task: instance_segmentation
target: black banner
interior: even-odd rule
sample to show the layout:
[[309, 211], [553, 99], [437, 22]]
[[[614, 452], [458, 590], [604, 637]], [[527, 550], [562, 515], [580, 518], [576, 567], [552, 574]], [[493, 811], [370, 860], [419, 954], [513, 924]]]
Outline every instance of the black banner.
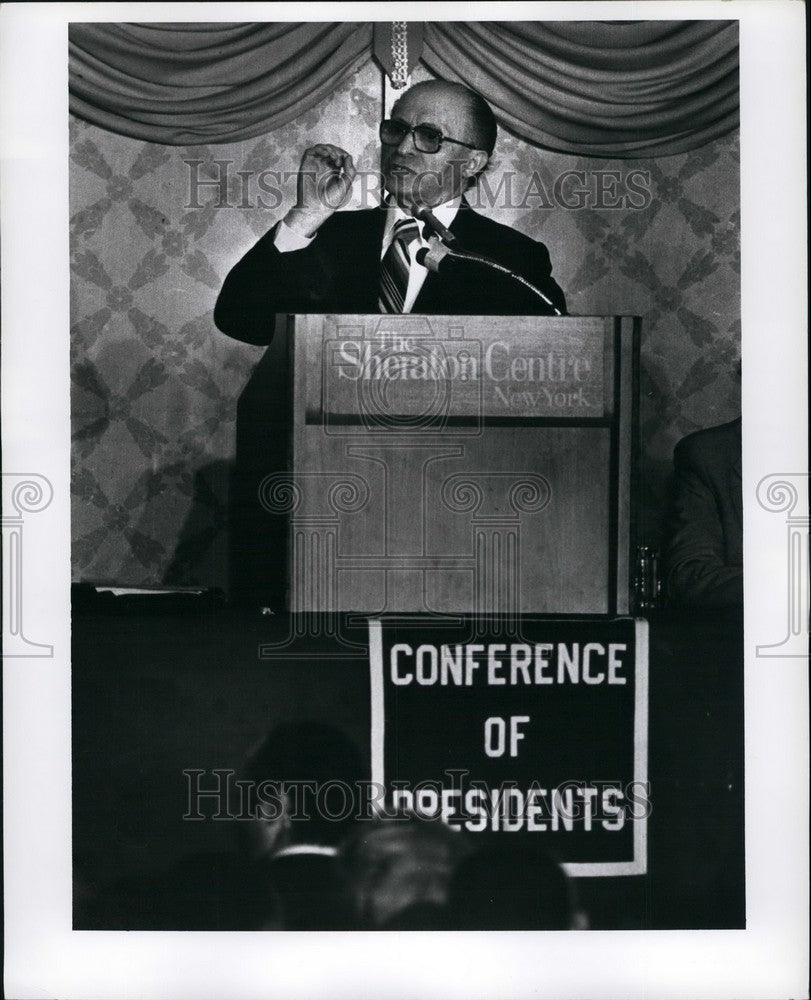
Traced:
[[606, 621], [519, 618], [508, 624], [463, 618], [422, 618], [370, 621], [370, 652], [372, 707], [372, 780], [386, 790], [385, 806], [413, 811], [465, 829], [475, 837], [539, 838], [571, 875], [638, 875], [646, 872], [646, 832], [649, 801], [647, 778], [648, 622], [629, 618]]

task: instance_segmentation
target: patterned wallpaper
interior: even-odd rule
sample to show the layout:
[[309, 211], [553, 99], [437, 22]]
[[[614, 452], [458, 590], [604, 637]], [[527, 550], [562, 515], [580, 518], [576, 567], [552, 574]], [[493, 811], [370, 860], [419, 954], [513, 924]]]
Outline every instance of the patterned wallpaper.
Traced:
[[[382, 86], [379, 72], [370, 62], [320, 106], [274, 133], [241, 143], [202, 147], [163, 147], [115, 135], [72, 118], [70, 122], [71, 192], [71, 336], [73, 435], [73, 579], [134, 585], [179, 584], [227, 587], [227, 488], [234, 457], [237, 400], [265, 349], [235, 343], [217, 332], [211, 318], [218, 290], [231, 265], [285, 212], [295, 195], [295, 182], [282, 174], [295, 171], [303, 148], [317, 141], [333, 142], [351, 150], [360, 169], [375, 169]], [[641, 417], [644, 525], [648, 541], [657, 544], [674, 443], [692, 430], [728, 420], [739, 414], [740, 292], [738, 135], [732, 135], [692, 153], [652, 160], [600, 161], [539, 151], [502, 131], [480, 198], [484, 212], [546, 243], [572, 314], [638, 314], [643, 317]]]

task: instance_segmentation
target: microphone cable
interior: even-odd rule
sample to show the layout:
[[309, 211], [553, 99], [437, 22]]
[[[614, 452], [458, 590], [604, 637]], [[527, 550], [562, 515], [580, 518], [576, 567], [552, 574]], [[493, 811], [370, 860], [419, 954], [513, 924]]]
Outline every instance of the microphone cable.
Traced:
[[437, 237], [432, 237], [429, 242], [432, 246], [420, 248], [416, 254], [416, 262], [437, 273], [442, 262], [447, 257], [453, 259], [475, 263], [485, 266], [512, 279], [525, 287], [551, 309], [556, 316], [563, 316], [562, 312], [551, 300], [546, 294], [521, 275], [488, 257], [448, 246]]

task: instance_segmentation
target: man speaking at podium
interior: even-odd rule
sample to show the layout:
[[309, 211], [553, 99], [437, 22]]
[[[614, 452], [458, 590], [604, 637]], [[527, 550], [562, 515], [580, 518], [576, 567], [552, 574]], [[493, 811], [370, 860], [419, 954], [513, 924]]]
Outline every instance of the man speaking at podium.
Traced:
[[[394, 105], [391, 118], [381, 123], [381, 172], [388, 199], [382, 207], [343, 212], [335, 210], [348, 201], [356, 173], [351, 154], [336, 146], [322, 143], [305, 150], [299, 171], [296, 206], [232, 268], [220, 293], [213, 316], [219, 329], [237, 339], [258, 345], [271, 342], [276, 313], [415, 313], [461, 315], [548, 315], [565, 313], [565, 296], [551, 275], [549, 253], [544, 245], [508, 227], [477, 214], [462, 195], [486, 167], [496, 142], [497, 124], [488, 102], [464, 85], [434, 80], [412, 86]], [[495, 267], [446, 253], [446, 246], [495, 262]]]

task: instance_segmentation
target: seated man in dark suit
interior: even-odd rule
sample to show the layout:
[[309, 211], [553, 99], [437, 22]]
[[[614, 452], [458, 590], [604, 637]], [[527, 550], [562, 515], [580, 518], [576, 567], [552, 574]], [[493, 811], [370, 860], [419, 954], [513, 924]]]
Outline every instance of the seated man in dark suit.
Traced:
[[[351, 155], [337, 146], [322, 143], [305, 151], [299, 173], [296, 206], [239, 261], [226, 278], [213, 315], [217, 326], [224, 332], [248, 343], [269, 344], [276, 313], [352, 313], [407, 312], [454, 315], [549, 314], [566, 311], [563, 293], [553, 278], [546, 246], [474, 212], [462, 195], [487, 165], [495, 144], [497, 125], [491, 109], [481, 96], [459, 84], [434, 81], [414, 85], [395, 103], [391, 118], [381, 124], [381, 171], [387, 195], [386, 205], [357, 211], [335, 212], [348, 199], [356, 172]], [[435, 274], [416, 259], [419, 248], [428, 246], [429, 230], [413, 216], [427, 207], [464, 250], [490, 258], [524, 278], [544, 294], [546, 301], [507, 276], [476, 263], [446, 260]]]
[[673, 517], [666, 559], [669, 598], [676, 604], [710, 608], [743, 606], [743, 541], [741, 463], [741, 423], [739, 419], [691, 434], [677, 444], [674, 453], [676, 475]]
[[344, 930], [353, 928], [351, 902], [336, 855], [341, 841], [354, 829], [360, 801], [359, 785], [368, 777], [357, 747], [342, 730], [328, 723], [302, 721], [276, 725], [246, 763], [243, 775], [253, 795], [254, 819], [238, 824], [242, 853], [251, 873], [255, 894], [268, 900], [264, 916], [256, 898], [245, 901], [256, 918], [256, 929], [315, 930]]

